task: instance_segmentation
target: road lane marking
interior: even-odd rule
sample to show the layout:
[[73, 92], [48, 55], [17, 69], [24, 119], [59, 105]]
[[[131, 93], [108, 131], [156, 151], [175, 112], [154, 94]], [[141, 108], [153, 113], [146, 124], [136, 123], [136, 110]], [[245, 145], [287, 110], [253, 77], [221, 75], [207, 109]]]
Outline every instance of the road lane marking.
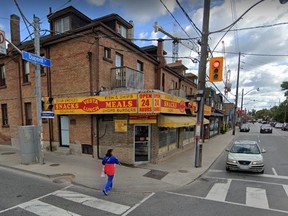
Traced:
[[56, 215], [67, 216], [81, 216], [79, 215], [68, 211], [64, 209], [59, 208], [55, 206], [42, 202], [38, 200], [32, 200], [34, 201], [29, 201], [25, 203], [23, 203], [17, 206], [25, 210], [33, 213], [40, 216], [52, 216]]
[[[42, 199], [43, 198], [47, 197], [53, 194], [55, 192], [51, 192], [51, 193], [46, 194], [37, 198], [33, 199], [29, 201], [27, 202], [29, 202]], [[8, 212], [7, 211], [17, 208], [20, 204], [21, 205], [20, 203], [19, 205], [13, 206], [9, 208], [2, 210], [0, 210], [0, 214], [4, 212]], [[61, 189], [64, 190], [65, 190], [73, 186], [71, 185], [69, 185]]]
[[[177, 193], [173, 192], [166, 191], [166, 193], [179, 196], [192, 198], [204, 200], [209, 200], [204, 197], [197, 196], [193, 195]], [[221, 201], [213, 200], [211, 201], [218, 202], [234, 205], [245, 207], [246, 207], [248, 206], [246, 204], [238, 203], [227, 201]], [[274, 212], [278, 212], [288, 214], [288, 211], [276, 209], [268, 208], [269, 209], [264, 209], [266, 210]], [[259, 209], [259, 207], [249, 206], [247, 207], [254, 208]]]
[[[288, 180], [288, 176], [275, 175], [267, 174], [256, 174], [258, 178], [259, 177], [263, 177], [263, 178], [265, 177], [270, 178], [283, 179]], [[221, 173], [219, 172], [226, 172], [224, 173], [228, 172], [224, 170], [209, 170], [209, 172], [215, 172], [213, 173], [217, 172]]]
[[288, 197], [288, 185], [283, 185], [283, 187]]
[[246, 205], [260, 208], [269, 209], [268, 199], [267, 198], [266, 191], [265, 189], [257, 188], [247, 187], [246, 190]]
[[272, 168], [272, 173], [273, 171], [274, 175], [278, 176], [277, 172], [276, 172], [275, 168]]
[[146, 197], [138, 203], [128, 210], [128, 211], [121, 215], [122, 216], [126, 216], [134, 210], [139, 206], [149, 199], [154, 195], [156, 194], [154, 192], [152, 193], [148, 196]]
[[211, 189], [210, 190], [206, 197], [206, 199], [221, 201], [225, 201], [231, 182], [231, 179], [228, 179], [227, 183], [215, 183]]
[[53, 195], [78, 203], [94, 208], [119, 215], [122, 214], [130, 208], [130, 206], [128, 206], [112, 202], [100, 199], [94, 197], [79, 193], [71, 191], [63, 190], [65, 191], [57, 191], [52, 194]]

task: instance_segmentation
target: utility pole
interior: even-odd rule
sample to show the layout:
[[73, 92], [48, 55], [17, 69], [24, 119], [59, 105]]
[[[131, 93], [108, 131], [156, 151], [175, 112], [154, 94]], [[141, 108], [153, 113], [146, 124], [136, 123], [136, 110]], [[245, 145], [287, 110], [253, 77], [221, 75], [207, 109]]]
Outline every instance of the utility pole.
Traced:
[[[204, 136], [204, 127], [203, 123], [204, 113], [204, 94], [205, 90], [206, 74], [206, 68], [208, 53], [208, 42], [209, 28], [210, 6], [210, 0], [204, 0], [203, 22], [202, 31], [200, 58], [200, 60], [198, 72], [198, 77], [197, 98], [199, 95], [200, 101], [198, 102], [197, 123], [200, 123], [200, 137], [203, 138]], [[195, 167], [201, 167], [202, 163], [202, 152], [200, 148], [199, 139], [200, 138], [196, 138], [195, 141]], [[196, 125], [196, 129], [197, 131], [197, 127]]]
[[236, 115], [238, 103], [237, 104], [238, 100], [238, 92], [239, 82], [240, 66], [240, 60], [241, 52], [239, 52], [238, 63], [237, 78], [236, 93], [235, 105], [234, 109], [233, 118], [233, 130], [232, 134], [235, 135], [236, 119]]
[[[35, 90], [36, 102], [37, 122], [37, 134], [39, 150], [38, 149], [39, 155], [39, 163], [43, 164], [44, 162], [43, 143], [42, 138], [42, 134], [43, 130], [42, 125], [41, 110], [42, 112], [41, 100], [42, 96], [41, 95], [41, 81], [40, 66], [39, 64], [35, 64]], [[34, 15], [34, 20], [33, 18], [34, 24], [34, 41], [35, 55], [41, 56], [40, 55], [40, 35], [39, 33], [40, 29], [39, 18]]]

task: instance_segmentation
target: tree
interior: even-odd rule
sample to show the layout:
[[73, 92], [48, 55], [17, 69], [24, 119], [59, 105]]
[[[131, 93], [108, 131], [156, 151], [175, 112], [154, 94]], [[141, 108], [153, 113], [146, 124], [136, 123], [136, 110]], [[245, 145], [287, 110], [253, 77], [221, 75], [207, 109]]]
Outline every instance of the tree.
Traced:
[[281, 85], [282, 90], [281, 88], [281, 90], [286, 92], [284, 94], [287, 98], [288, 96], [288, 81], [283, 81]]

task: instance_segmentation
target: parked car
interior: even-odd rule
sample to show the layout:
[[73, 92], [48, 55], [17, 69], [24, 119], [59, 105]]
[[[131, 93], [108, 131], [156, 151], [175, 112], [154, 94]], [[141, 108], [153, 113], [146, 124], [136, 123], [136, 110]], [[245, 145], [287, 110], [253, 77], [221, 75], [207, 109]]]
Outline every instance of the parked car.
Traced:
[[283, 124], [284, 123], [276, 123], [274, 127], [277, 128], [282, 128]]
[[263, 173], [264, 171], [264, 161], [262, 153], [266, 152], [265, 151], [265, 150], [260, 148], [260, 147], [256, 141], [246, 140], [238, 140], [240, 141], [235, 141], [232, 145], [230, 149], [226, 149], [227, 153], [228, 151], [226, 162], [226, 170], [229, 171], [235, 170], [242, 171], [249, 171]]
[[286, 131], [288, 130], [288, 123], [284, 123], [282, 126], [281, 130]]
[[260, 128], [260, 133], [272, 133], [272, 127], [268, 124], [264, 124], [266, 125], [261, 125]]
[[249, 132], [250, 130], [250, 129], [249, 125], [245, 124], [244, 123], [241, 127], [240, 125], [240, 132]]

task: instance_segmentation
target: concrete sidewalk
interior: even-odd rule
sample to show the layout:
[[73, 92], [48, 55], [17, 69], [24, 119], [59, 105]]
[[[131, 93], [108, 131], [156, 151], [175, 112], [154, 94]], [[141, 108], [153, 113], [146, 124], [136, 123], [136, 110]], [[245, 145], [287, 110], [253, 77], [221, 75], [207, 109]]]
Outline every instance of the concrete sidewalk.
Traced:
[[[194, 145], [190, 148], [182, 152], [180, 152], [157, 164], [148, 164], [137, 167], [117, 166], [114, 182], [114, 191], [131, 191], [154, 192], [177, 188], [192, 182], [207, 170], [225, 149], [237, 136], [232, 136], [232, 131], [228, 131], [225, 135], [221, 134], [204, 142], [202, 150], [202, 166], [197, 168], [194, 165]], [[55, 182], [61, 183], [66, 181], [70, 181], [75, 184], [79, 184], [90, 188], [102, 190], [107, 179], [100, 176], [102, 168], [101, 160], [91, 157], [91, 155], [69, 155], [57, 152], [44, 152], [44, 164], [31, 164], [27, 165], [21, 164], [21, 156], [19, 150], [7, 145], [0, 145], [0, 166], [29, 172], [51, 178]]]

